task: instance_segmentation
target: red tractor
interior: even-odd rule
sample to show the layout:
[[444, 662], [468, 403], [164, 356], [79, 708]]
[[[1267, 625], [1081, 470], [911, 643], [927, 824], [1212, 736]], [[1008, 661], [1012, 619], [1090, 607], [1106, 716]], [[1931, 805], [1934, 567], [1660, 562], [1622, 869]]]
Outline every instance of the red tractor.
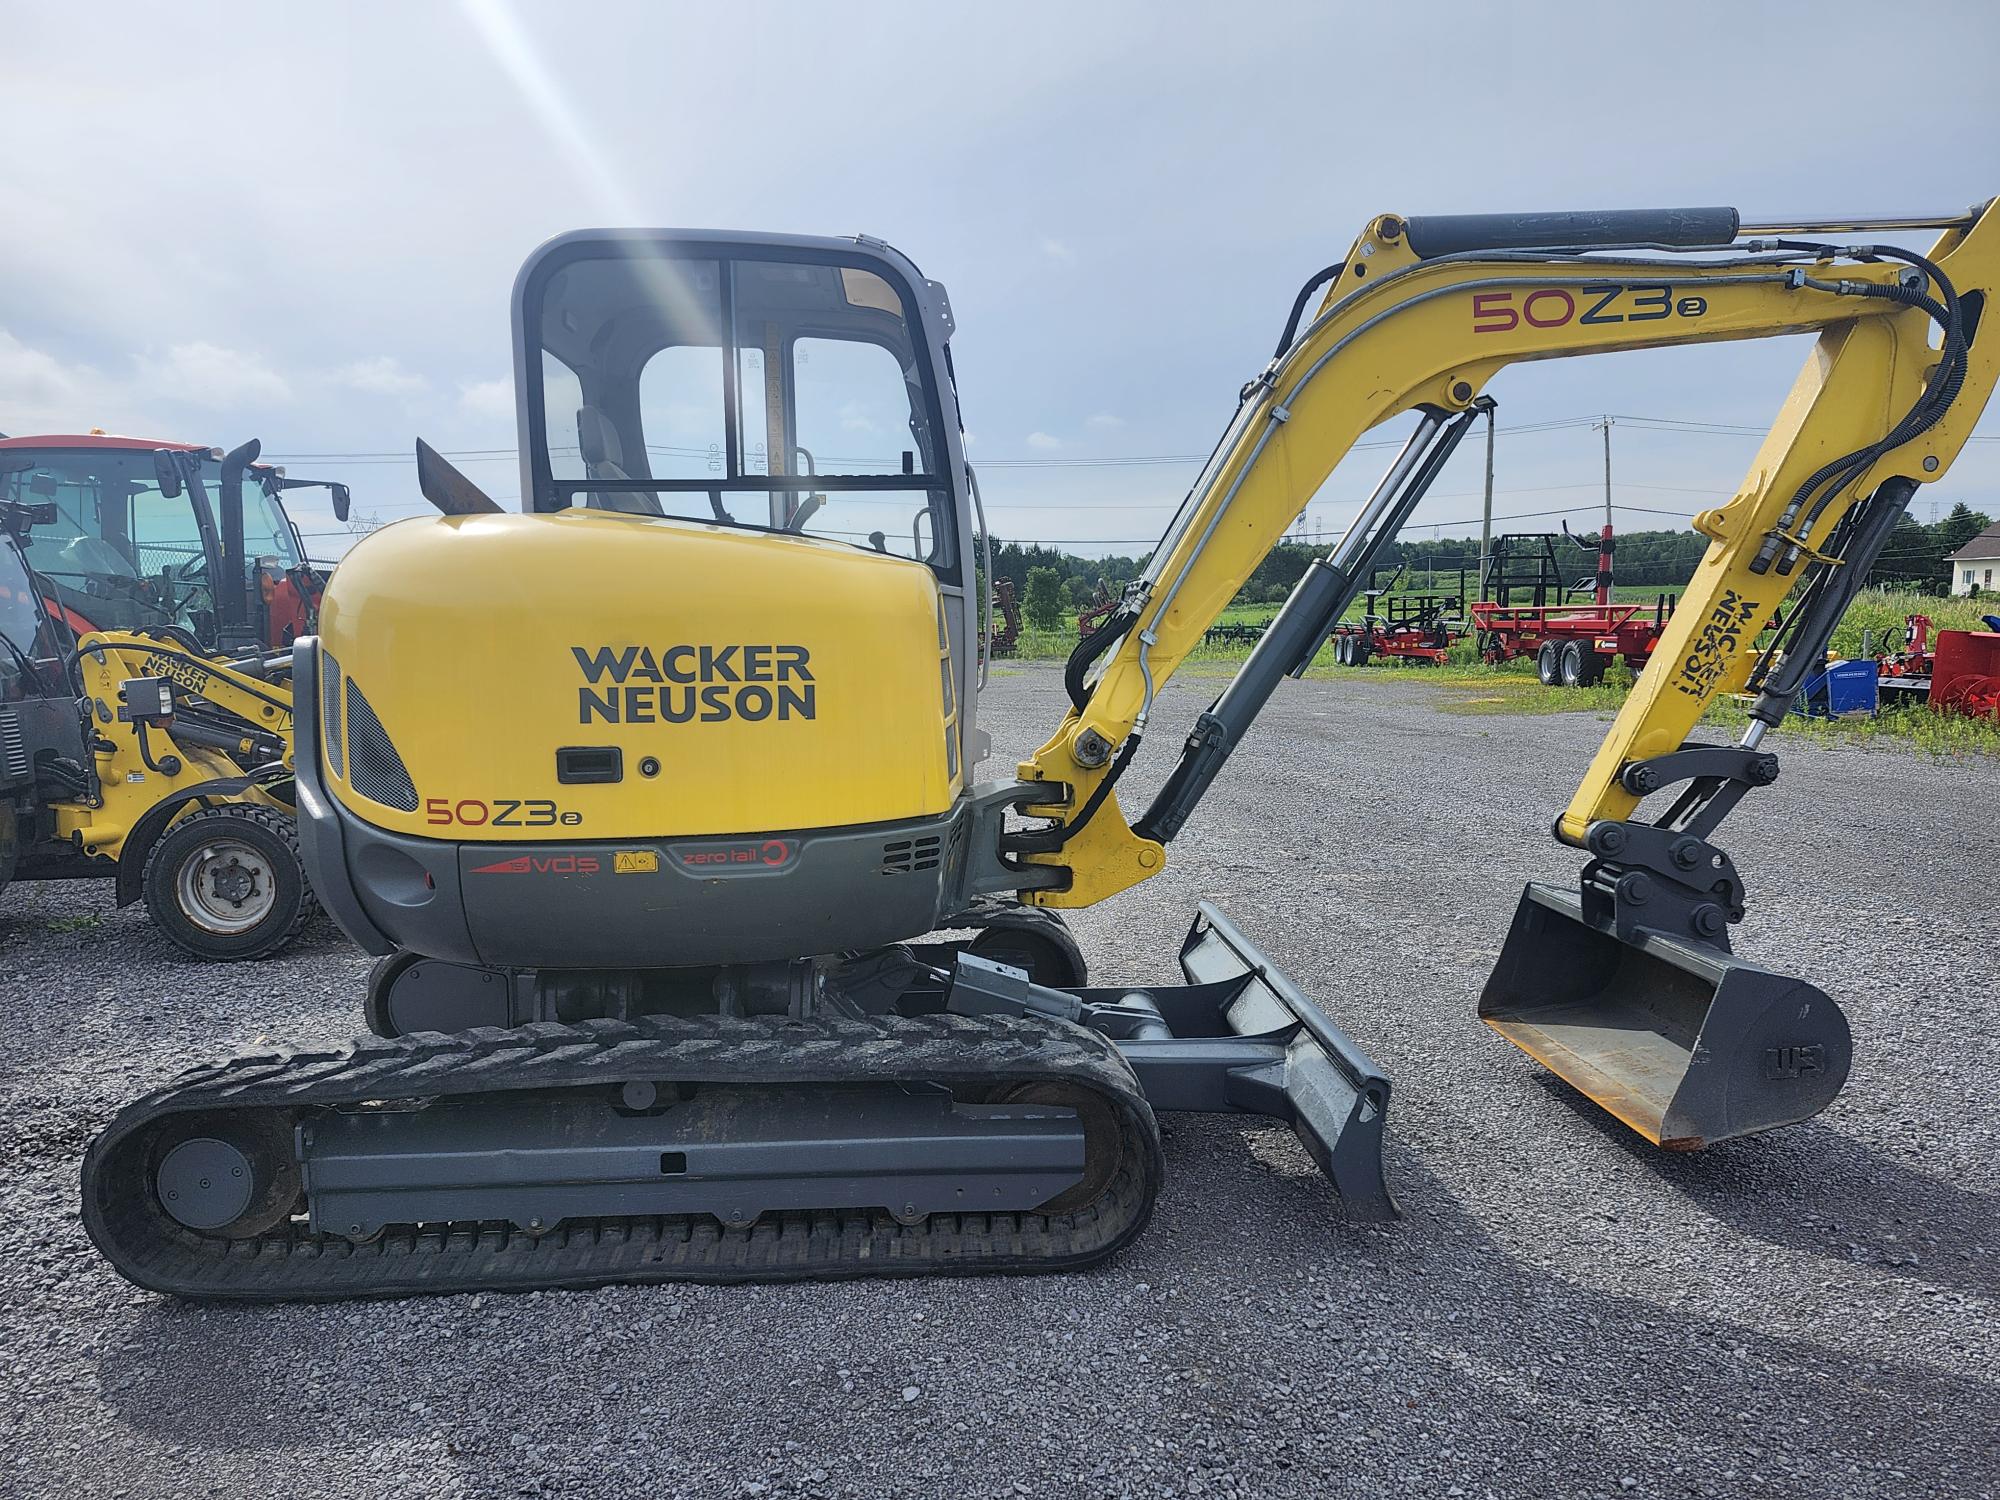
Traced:
[[78, 634], [99, 630], [170, 629], [182, 631], [205, 653], [278, 652], [312, 629], [326, 576], [307, 560], [302, 539], [282, 500], [285, 491], [305, 487], [329, 488], [335, 514], [344, 520], [350, 505], [346, 485], [286, 478], [282, 469], [259, 462], [256, 439], [233, 450], [94, 433], [0, 438], [0, 502], [35, 507], [49, 519], [36, 524], [25, 540], [27, 560], [48, 593], [48, 614]]

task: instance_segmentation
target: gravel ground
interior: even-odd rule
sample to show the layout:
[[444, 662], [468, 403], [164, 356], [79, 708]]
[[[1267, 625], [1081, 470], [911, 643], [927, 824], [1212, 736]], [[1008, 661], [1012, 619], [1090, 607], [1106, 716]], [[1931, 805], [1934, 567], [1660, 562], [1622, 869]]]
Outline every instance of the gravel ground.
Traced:
[[[1603, 728], [1596, 715], [1460, 718], [1411, 680], [1289, 685], [1188, 831], [1167, 873], [1075, 923], [1100, 976], [1165, 980], [1195, 900], [1215, 897], [1345, 1023], [1395, 1079], [1388, 1169], [1407, 1216], [1390, 1229], [1349, 1227], [1288, 1131], [1221, 1117], [1167, 1119], [1168, 1185], [1151, 1230], [1110, 1269], [1057, 1277], [762, 1289], [656, 1288], [272, 1309], [185, 1306], [132, 1289], [98, 1261], [76, 1221], [76, 1169], [88, 1138], [119, 1104], [197, 1057], [351, 1035], [366, 961], [327, 928], [282, 961], [236, 969], [186, 964], [99, 888], [18, 887], [0, 905], [0, 979], [18, 1015], [0, 1051], [0, 1495], [1229, 1495], [1991, 1497], [2000, 1487], [2000, 1171], [1994, 1160], [2000, 1014], [1991, 826], [2000, 766], [1785, 744], [1786, 777], [1739, 809], [1725, 833], [1752, 886], [1738, 951], [1814, 977], [1848, 1008], [1859, 1050], [1847, 1093], [1816, 1122], [1693, 1157], [1662, 1157], [1607, 1123], [1473, 1021], [1473, 1004], [1525, 878], [1569, 878], [1578, 862], [1543, 833]], [[1002, 772], [1055, 717], [1062, 693], [1053, 671], [1027, 668], [997, 677], [988, 705]], [[1200, 683], [1174, 694], [1154, 734], [1163, 753], [1205, 697]]]

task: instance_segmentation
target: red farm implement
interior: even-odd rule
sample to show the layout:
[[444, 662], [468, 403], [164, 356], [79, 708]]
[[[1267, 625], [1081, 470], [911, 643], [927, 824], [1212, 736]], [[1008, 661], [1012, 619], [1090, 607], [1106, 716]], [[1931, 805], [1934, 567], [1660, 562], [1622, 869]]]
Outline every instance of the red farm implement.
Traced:
[[[1596, 539], [1586, 540], [1567, 533], [1501, 536], [1493, 545], [1480, 600], [1470, 607], [1480, 657], [1491, 664], [1533, 655], [1543, 684], [1576, 687], [1597, 683], [1612, 660], [1622, 659], [1636, 672], [1642, 669], [1657, 645], [1675, 604], [1674, 596], [1662, 592], [1652, 603], [1613, 603], [1614, 533], [1608, 523]], [[1595, 571], [1566, 581], [1556, 547], [1562, 540], [1596, 556]]]
[[1933, 710], [2000, 720], [2000, 631], [1979, 632], [1956, 630], [1936, 632], [1929, 700]]
[[1331, 637], [1338, 664], [1360, 667], [1376, 656], [1429, 665], [1443, 665], [1452, 646], [1465, 637], [1465, 570], [1460, 570], [1458, 592], [1395, 592], [1395, 585], [1403, 575], [1400, 569], [1387, 587], [1372, 586], [1364, 592], [1364, 610], [1360, 619], [1340, 622]]

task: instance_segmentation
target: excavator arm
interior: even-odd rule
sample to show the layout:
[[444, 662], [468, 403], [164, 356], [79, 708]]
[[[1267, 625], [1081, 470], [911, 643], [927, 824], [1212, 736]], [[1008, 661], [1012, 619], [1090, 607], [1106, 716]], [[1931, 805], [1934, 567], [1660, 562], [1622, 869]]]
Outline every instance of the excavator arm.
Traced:
[[[1693, 519], [1710, 544], [1665, 634], [1555, 827], [1555, 837], [1590, 854], [1577, 891], [1530, 885], [1479, 1008], [1489, 1025], [1654, 1142], [1682, 1150], [1809, 1117], [1839, 1093], [1852, 1049], [1844, 1016], [1816, 987], [1736, 959], [1727, 932], [1744, 914], [1743, 881], [1711, 837], [1726, 812], [1779, 769], [1761, 739], [1785, 715], [1917, 487], [1947, 473], [1994, 389], [2000, 344], [1977, 331], [2000, 270], [2000, 210], [1992, 202], [1961, 217], [1758, 226], [1746, 238], [1733, 210], [1375, 220], [1333, 269], [1315, 317], [1297, 333], [1309, 286], [1271, 364], [1243, 389], [1238, 410], [1145, 571], [1068, 663], [1069, 714], [1018, 774], [1049, 793], [1025, 808], [1048, 821], [1011, 837], [1026, 900], [1051, 907], [1087, 906], [1158, 872], [1174, 838], [1284, 676], [1302, 674], [1488, 398], [1491, 377], [1513, 362], [1812, 332], [1818, 340], [1737, 494]], [[1356, 441], [1383, 421], [1414, 411], [1418, 427], [1337, 546], [1312, 564], [1234, 679], [1197, 721], [1164, 785], [1142, 816], [1129, 820], [1115, 796], [1164, 684]], [[1751, 724], [1736, 745], [1693, 743], [1688, 736], [1719, 693], [1752, 690]], [[1851, 237], [1889, 228], [1943, 231], [1926, 255]], [[1654, 792], [1673, 799], [1652, 822], [1634, 816]]]
[[[1819, 623], [1866, 568], [1913, 486], [1943, 477], [1992, 391], [2000, 350], [1971, 343], [1984, 296], [2000, 276], [2000, 214], [1991, 207], [1958, 218], [1921, 221], [1945, 229], [1926, 257], [1846, 240], [1837, 245], [1780, 233], [1740, 241], [1733, 210], [1374, 220], [1334, 271], [1316, 316], [1243, 391], [1237, 412], [1141, 578], [1071, 662], [1072, 711], [1019, 774], [1061, 789], [1032, 811], [1055, 821], [1020, 853], [1063, 874], [1031, 898], [1049, 906], [1087, 906], [1159, 871], [1171, 840], [1282, 676], [1303, 670], [1470, 420], [1495, 372], [1519, 361], [1815, 332], [1820, 337], [1737, 495], [1693, 521], [1712, 542], [1655, 657], [1670, 670], [1644, 674], [1561, 819], [1559, 837], [1581, 847], [1592, 822], [1627, 818], [1641, 798], [1625, 769], [1677, 751], [1714, 696], [1743, 686], [1756, 663], [1758, 632], [1788, 596], [1800, 591], [1799, 629]], [[1161, 688], [1357, 440], [1380, 423], [1414, 410], [1419, 427], [1338, 546], [1313, 565], [1241, 673], [1198, 723], [1167, 786], [1142, 818], [1128, 821], [1110, 790], [1143, 733]], [[1758, 721], [1776, 723], [1815, 648], [1795, 631], [1785, 670], [1764, 673]]]

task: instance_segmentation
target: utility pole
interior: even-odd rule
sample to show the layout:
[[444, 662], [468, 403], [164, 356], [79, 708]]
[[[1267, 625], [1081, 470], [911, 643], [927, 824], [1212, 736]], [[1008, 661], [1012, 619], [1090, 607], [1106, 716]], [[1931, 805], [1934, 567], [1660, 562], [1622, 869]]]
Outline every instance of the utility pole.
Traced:
[[1495, 411], [1490, 405], [1486, 411], [1487, 421], [1483, 514], [1479, 560], [1480, 597], [1485, 598], [1487, 579], [1491, 558], [1494, 471]]
[[1610, 432], [1613, 420], [1606, 414], [1602, 417], [1600, 426], [1603, 433], [1604, 459], [1604, 472], [1605, 526], [1612, 526], [1612, 496]]

